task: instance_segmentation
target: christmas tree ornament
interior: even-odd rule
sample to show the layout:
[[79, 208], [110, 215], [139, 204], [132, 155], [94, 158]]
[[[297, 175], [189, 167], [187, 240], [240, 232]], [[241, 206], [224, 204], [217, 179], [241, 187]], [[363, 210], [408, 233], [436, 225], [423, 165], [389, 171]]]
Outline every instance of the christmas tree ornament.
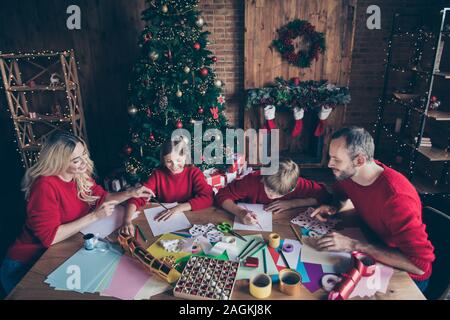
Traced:
[[212, 62], [216, 63], [218, 60], [216, 56], [213, 56], [211, 59]]
[[193, 48], [196, 50], [200, 50], [201, 46], [200, 43], [196, 42], [195, 44], [194, 42]]
[[165, 55], [170, 61], [172, 58], [172, 54], [171, 50], [168, 50], [165, 54]]
[[275, 115], [276, 109], [274, 105], [267, 105], [264, 109], [264, 116], [266, 121], [266, 125], [265, 128], [269, 130], [276, 129], [276, 124], [274, 120], [275, 119]]
[[199, 17], [196, 22], [196, 24], [198, 27], [202, 27], [204, 24], [204, 19], [201, 17]]
[[178, 89], [176, 93], [176, 96], [179, 98], [181, 98], [183, 94], [181, 90]]
[[225, 103], [225, 98], [221, 93], [217, 98], [217, 102], [222, 105], [223, 104]]
[[147, 117], [150, 118], [151, 118], [152, 114], [152, 112], [150, 108], [147, 108], [146, 113]]
[[200, 71], [201, 76], [205, 77], [207, 76], [209, 72], [207, 68], [201, 68]]
[[136, 114], [138, 111], [138, 109], [133, 105], [132, 105], [128, 107], [128, 113], [132, 116], [136, 115]]
[[135, 144], [137, 144], [139, 141], [139, 135], [138, 133], [134, 133], [132, 136], [132, 140], [131, 141]]
[[144, 36], [144, 42], [147, 42], [151, 40], [152, 38], [152, 34], [150, 33], [146, 33]]
[[217, 120], [219, 118], [219, 114], [218, 107], [212, 107], [211, 106], [210, 111], [212, 115], [214, 120]]
[[163, 5], [161, 8], [161, 10], [163, 13], [167, 13], [168, 11], [168, 6], [167, 5]]
[[203, 114], [204, 112], [204, 110], [202, 106], [199, 106], [198, 111], [199, 114]]
[[185, 66], [183, 70], [185, 73], [189, 73], [191, 69], [187, 66], [186, 67]]
[[181, 120], [178, 120], [176, 124], [176, 127], [179, 129], [183, 128], [183, 124]]
[[296, 86], [298, 86], [300, 83], [300, 78], [298, 77], [293, 77], [292, 79], [292, 83]]
[[326, 119], [328, 118], [334, 108], [329, 107], [331, 106], [325, 105], [327, 106], [322, 106], [318, 113], [319, 121], [319, 122], [314, 132], [314, 135], [317, 137], [323, 135], [325, 128], [326, 123]]
[[292, 133], [291, 131], [291, 136], [294, 138], [300, 135], [302, 131], [303, 123], [304, 112], [304, 108], [302, 108], [294, 107], [293, 111], [295, 122], [295, 123]]
[[132, 147], [131, 147], [127, 145], [128, 146], [125, 146], [123, 150], [125, 154], [129, 155], [131, 154], [133, 150]]
[[222, 85], [222, 81], [218, 80], [217, 79], [214, 83], [215, 86], [220, 88]]
[[149, 138], [150, 141], [155, 141], [155, 137], [153, 133], [150, 133]]
[[156, 61], [159, 57], [159, 55], [156, 51], [152, 51], [150, 54], [150, 58], [152, 61]]

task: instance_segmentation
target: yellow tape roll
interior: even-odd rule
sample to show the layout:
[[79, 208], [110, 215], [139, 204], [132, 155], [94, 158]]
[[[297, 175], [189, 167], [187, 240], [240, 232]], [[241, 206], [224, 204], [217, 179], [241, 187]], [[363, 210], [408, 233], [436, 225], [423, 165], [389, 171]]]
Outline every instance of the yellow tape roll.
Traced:
[[262, 274], [257, 274], [253, 276], [250, 280], [249, 290], [251, 295], [256, 298], [259, 299], [263, 299], [269, 297], [271, 294], [272, 286], [272, 282], [271, 278], [267, 274], [261, 273]]
[[301, 275], [297, 272], [291, 269], [284, 269], [279, 272], [280, 286], [280, 291], [288, 295], [292, 296], [298, 294], [300, 291]]
[[280, 244], [280, 235], [276, 233], [273, 233], [269, 234], [269, 246], [272, 248], [278, 248]]

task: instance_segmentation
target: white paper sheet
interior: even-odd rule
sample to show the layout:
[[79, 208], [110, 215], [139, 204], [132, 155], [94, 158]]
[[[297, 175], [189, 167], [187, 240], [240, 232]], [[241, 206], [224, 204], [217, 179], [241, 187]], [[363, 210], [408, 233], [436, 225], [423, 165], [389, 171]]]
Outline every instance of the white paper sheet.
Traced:
[[272, 213], [265, 211], [262, 204], [257, 204], [237, 203], [237, 205], [248, 210], [253, 212], [257, 215], [259, 224], [262, 226], [256, 225], [247, 225], [242, 222], [240, 218], [235, 217], [233, 229], [236, 230], [243, 230], [272, 232]]
[[[125, 207], [121, 205], [117, 205], [114, 210], [113, 214], [91, 224], [85, 228], [81, 230], [81, 233], [86, 234], [90, 233], [97, 234], [102, 238], [107, 236], [117, 229], [122, 226], [124, 218], [125, 212]], [[133, 220], [138, 216], [138, 212], [135, 212], [132, 218]]]
[[154, 295], [156, 295], [166, 291], [170, 289], [172, 287], [167, 282], [161, 279], [155, 275], [156, 276], [151, 276], [145, 284], [140, 290], [134, 298], [134, 300], [145, 300], [149, 299]]
[[[188, 228], [192, 226], [187, 218], [184, 213], [178, 213], [171, 216], [168, 220], [164, 221], [155, 221], [154, 219], [157, 215], [166, 210], [161, 206], [144, 210], [145, 215], [154, 236], [181, 230]], [[163, 204], [168, 208], [176, 207], [177, 203], [172, 203], [170, 204]]]

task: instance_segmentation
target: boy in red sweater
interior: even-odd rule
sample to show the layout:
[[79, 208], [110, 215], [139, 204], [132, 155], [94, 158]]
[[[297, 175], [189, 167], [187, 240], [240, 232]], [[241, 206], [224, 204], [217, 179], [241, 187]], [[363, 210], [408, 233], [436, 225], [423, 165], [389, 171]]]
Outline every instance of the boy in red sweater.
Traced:
[[333, 134], [329, 150], [330, 159], [328, 165], [338, 180], [333, 187], [335, 198], [341, 204], [333, 206], [322, 205], [311, 214], [321, 220], [325, 220], [327, 215], [331, 215], [344, 210], [355, 209], [368, 225], [384, 242], [386, 246], [377, 246], [360, 242], [337, 233], [332, 233], [321, 238], [318, 242], [318, 249], [332, 251], [361, 251], [371, 255], [380, 262], [407, 271], [422, 291], [426, 288], [428, 280], [432, 271], [432, 263], [435, 259], [433, 246], [428, 239], [426, 228], [422, 221], [422, 205], [418, 194], [413, 185], [400, 173], [373, 159], [374, 149], [373, 140], [369, 133], [362, 128], [353, 127], [341, 129]]
[[282, 159], [279, 164], [279, 168], [276, 174], [268, 176], [261, 176], [261, 172], [257, 171], [246, 176], [240, 180], [236, 180], [218, 192], [215, 199], [216, 204], [231, 213], [239, 217], [246, 224], [257, 224], [256, 216], [254, 213], [236, 205], [235, 201], [264, 204], [266, 210], [276, 214], [296, 207], [311, 206], [317, 205], [319, 202], [326, 201], [330, 196], [324, 185], [299, 177], [299, 168], [297, 164], [289, 159]]
[[[180, 202], [176, 206], [163, 212], [155, 218], [157, 221], [169, 219], [174, 214], [186, 211], [197, 211], [212, 206], [213, 202], [213, 191], [211, 186], [207, 184], [206, 180], [202, 171], [193, 165], [186, 165], [186, 158], [189, 152], [183, 140], [168, 140], [162, 144], [160, 156], [161, 167], [155, 170], [144, 184], [148, 188], [152, 191], [152, 196], [157, 197], [161, 203]], [[131, 219], [135, 211], [149, 202], [150, 198], [134, 198], [129, 200], [124, 222], [122, 232], [129, 234], [134, 234], [134, 228]]]

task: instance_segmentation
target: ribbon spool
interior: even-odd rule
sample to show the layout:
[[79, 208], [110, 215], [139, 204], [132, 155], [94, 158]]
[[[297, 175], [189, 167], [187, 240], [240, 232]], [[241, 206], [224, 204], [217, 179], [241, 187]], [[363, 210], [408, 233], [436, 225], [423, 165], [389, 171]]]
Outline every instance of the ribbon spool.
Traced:
[[280, 235], [276, 233], [272, 233], [270, 234], [269, 235], [269, 245], [270, 247], [275, 249], [279, 247], [280, 243]]
[[192, 248], [192, 253], [195, 254], [199, 253], [201, 251], [201, 247], [198, 245], [193, 245]]
[[322, 286], [325, 291], [329, 292], [333, 290], [337, 283], [341, 281], [342, 279], [342, 278], [334, 274], [326, 274], [322, 277], [321, 282]]
[[291, 269], [284, 269], [279, 272], [280, 286], [280, 291], [288, 295], [293, 296], [299, 293], [300, 291], [301, 275], [297, 272]]
[[353, 253], [352, 251], [352, 257], [354, 261], [354, 265], [359, 272], [360, 272], [361, 276], [370, 276], [374, 274], [375, 272], [376, 265], [376, 261], [370, 256], [361, 252], [354, 251]]
[[270, 277], [266, 274], [261, 273], [253, 276], [250, 280], [249, 288], [250, 294], [254, 297], [258, 299], [263, 299], [268, 297], [271, 295], [272, 287], [272, 282], [271, 277]]
[[292, 244], [286, 243], [285, 243], [282, 248], [283, 251], [288, 253], [293, 251], [294, 250], [294, 246]]

